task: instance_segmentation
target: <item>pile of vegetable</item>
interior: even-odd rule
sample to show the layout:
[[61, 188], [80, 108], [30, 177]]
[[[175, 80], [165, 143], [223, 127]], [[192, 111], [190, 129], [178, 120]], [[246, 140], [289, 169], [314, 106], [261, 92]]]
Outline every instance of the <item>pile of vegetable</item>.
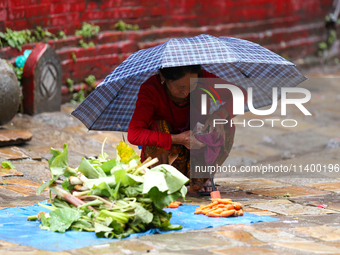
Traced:
[[[40, 228], [51, 231], [64, 232], [68, 230], [87, 231], [94, 231], [98, 237], [115, 238], [124, 238], [133, 233], [143, 232], [152, 228], [159, 228], [167, 230], [183, 228], [179, 225], [170, 225], [171, 214], [162, 209], [180, 197], [185, 198], [187, 191], [185, 185], [190, 180], [173, 167], [165, 164], [150, 168], [159, 160], [148, 158], [142, 164], [140, 158], [134, 150], [122, 141], [117, 147], [117, 159], [109, 159], [107, 154], [103, 150], [98, 158], [83, 158], [78, 168], [71, 168], [68, 164], [68, 148], [65, 143], [62, 151], [51, 149], [52, 158], [48, 162], [52, 176], [51, 180], [42, 184], [36, 191], [39, 196], [48, 186], [50, 191], [50, 205], [38, 204], [43, 207], [52, 210], [48, 213], [41, 212], [37, 215], [28, 217], [28, 221], [39, 219], [41, 223]], [[56, 183], [59, 178], [65, 178], [60, 188]], [[51, 192], [57, 195], [52, 199]]]
[[235, 217], [242, 216], [244, 215], [243, 211], [243, 207], [241, 203], [236, 202], [232, 202], [232, 200], [230, 199], [211, 199], [212, 201], [213, 202], [208, 205], [202, 205], [196, 208], [195, 214], [203, 214], [210, 217], [231, 217], [229, 216]]

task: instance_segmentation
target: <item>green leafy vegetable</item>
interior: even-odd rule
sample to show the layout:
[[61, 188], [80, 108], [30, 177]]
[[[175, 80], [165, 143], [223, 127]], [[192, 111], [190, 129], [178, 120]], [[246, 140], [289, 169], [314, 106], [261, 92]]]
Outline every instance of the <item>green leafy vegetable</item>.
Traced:
[[58, 209], [49, 213], [48, 223], [51, 231], [60, 232], [62, 233], [69, 229], [72, 223], [80, 218], [80, 214], [76, 211], [71, 209], [65, 208], [61, 208], [63, 209]]
[[[101, 153], [97, 158], [82, 159], [79, 166], [75, 169], [68, 166], [68, 147], [65, 143], [62, 151], [51, 149], [52, 156], [48, 162], [52, 177], [49, 181], [42, 184], [37, 190], [37, 194], [41, 194], [47, 187], [57, 195], [51, 202], [53, 206], [39, 205], [52, 211], [47, 215], [40, 214], [41, 229], [64, 233], [68, 230], [95, 232], [98, 237], [115, 238], [123, 238], [133, 233], [145, 231], [151, 228], [161, 228], [167, 230], [181, 229], [180, 226], [170, 224], [171, 214], [166, 212], [162, 209], [180, 197], [185, 197], [187, 190], [185, 185], [190, 180], [170, 165], [160, 165], [150, 169], [157, 159], [148, 159], [141, 163], [139, 157], [135, 151], [124, 142], [120, 142], [117, 148], [117, 159], [109, 159], [104, 150], [104, 141]], [[61, 177], [66, 177], [62, 183], [63, 190], [57, 186], [56, 181]], [[39, 216], [28, 216], [28, 220], [36, 220]]]
[[11, 162], [7, 161], [3, 161], [2, 163], [1, 161], [1, 166], [4, 168], [12, 169], [16, 169], [15, 168], [12, 164]]

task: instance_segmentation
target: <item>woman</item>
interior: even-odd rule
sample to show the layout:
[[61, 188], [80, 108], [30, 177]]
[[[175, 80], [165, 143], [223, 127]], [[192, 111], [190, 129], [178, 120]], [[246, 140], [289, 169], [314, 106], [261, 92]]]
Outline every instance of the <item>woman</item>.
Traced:
[[[128, 132], [128, 139], [131, 144], [143, 146], [141, 156], [143, 162], [146, 157], [158, 157], [160, 165], [170, 163], [186, 176], [190, 178], [190, 150], [199, 150], [207, 145], [199, 141], [194, 135], [190, 128], [189, 118], [190, 114], [190, 100], [194, 100], [194, 102], [200, 102], [201, 94], [206, 92], [197, 88], [197, 83], [199, 78], [218, 78], [218, 77], [204, 70], [199, 65], [185, 66], [159, 69], [159, 74], [151, 77], [141, 85], [134, 113], [130, 122]], [[232, 147], [235, 130], [235, 126], [223, 125], [217, 125], [213, 128], [213, 119], [230, 119], [234, 117], [232, 110], [232, 97], [229, 89], [215, 89], [225, 103], [205, 120], [205, 125], [202, 131], [217, 132], [217, 137], [223, 137], [223, 145], [218, 155], [214, 161], [214, 165], [217, 164], [221, 165], [227, 158]], [[194, 193], [205, 191], [203, 186], [208, 182], [208, 178], [191, 178], [189, 192]], [[200, 104], [195, 104], [198, 112], [201, 112]], [[246, 90], [240, 87], [244, 93], [246, 98]], [[207, 113], [210, 109], [209, 103], [207, 106]], [[225, 84], [227, 82], [221, 79], [221, 83]], [[190, 78], [193, 85], [190, 86]]]

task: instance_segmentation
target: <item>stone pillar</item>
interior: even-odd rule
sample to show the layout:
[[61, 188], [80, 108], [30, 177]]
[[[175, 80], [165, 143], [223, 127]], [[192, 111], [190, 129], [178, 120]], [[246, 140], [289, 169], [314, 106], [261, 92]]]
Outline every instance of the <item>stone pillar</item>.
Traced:
[[22, 84], [23, 88], [23, 103], [24, 113], [32, 115], [44, 112], [60, 111], [61, 101], [61, 88], [62, 72], [61, 63], [57, 54], [48, 44], [38, 43], [34, 48], [32, 52], [27, 59], [24, 67]]
[[0, 59], [0, 127], [8, 122], [14, 117], [18, 110], [20, 102], [20, 97], [21, 93], [17, 78], [12, 68], [5, 61]]

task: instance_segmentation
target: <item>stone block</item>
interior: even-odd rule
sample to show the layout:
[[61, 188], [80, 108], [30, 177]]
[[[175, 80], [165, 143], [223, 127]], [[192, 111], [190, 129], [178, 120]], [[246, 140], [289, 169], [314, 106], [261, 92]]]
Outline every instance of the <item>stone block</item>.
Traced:
[[12, 119], [16, 114], [19, 107], [20, 101], [20, 97], [21, 93], [17, 78], [12, 68], [5, 61], [0, 59], [0, 126], [4, 125]]
[[27, 131], [15, 130], [1, 130], [0, 128], [0, 147], [3, 146], [13, 145], [17, 144], [21, 144], [31, 140], [32, 136], [32, 134], [31, 133]]
[[28, 58], [24, 67], [23, 80], [23, 93], [24, 97], [23, 104], [25, 113], [32, 115], [44, 112], [60, 111], [61, 99], [61, 83], [62, 73], [60, 60], [54, 50], [47, 44], [40, 43], [37, 44]]

